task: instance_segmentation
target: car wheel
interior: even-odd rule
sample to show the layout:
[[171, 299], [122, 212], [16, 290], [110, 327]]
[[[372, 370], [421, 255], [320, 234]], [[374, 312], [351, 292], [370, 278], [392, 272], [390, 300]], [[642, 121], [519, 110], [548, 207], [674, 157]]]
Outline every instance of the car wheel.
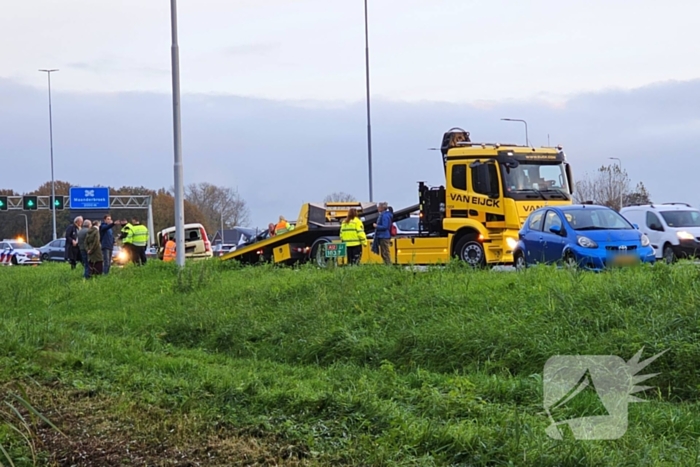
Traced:
[[570, 252], [566, 252], [564, 255], [563, 260], [564, 265], [569, 268], [575, 268], [579, 265], [578, 264], [574, 255]]
[[483, 246], [474, 235], [468, 235], [461, 238], [458, 242], [455, 249], [455, 254], [460, 260], [464, 261], [469, 265], [473, 267], [484, 267], [486, 263], [485, 258], [485, 252]]
[[670, 264], [674, 262], [676, 258], [672, 248], [671, 245], [667, 244], [663, 246], [663, 257], [664, 261], [668, 264]]
[[525, 260], [524, 256], [522, 252], [519, 251], [515, 253], [514, 258], [514, 266], [516, 270], [521, 271], [527, 268], [527, 264]]
[[48, 253], [43, 253], [41, 256], [41, 260], [44, 261], [49, 261], [49, 257]]
[[11, 264], [16, 266], [17, 264], [18, 266], [18, 262], [16, 256], [13, 256], [11, 260]]

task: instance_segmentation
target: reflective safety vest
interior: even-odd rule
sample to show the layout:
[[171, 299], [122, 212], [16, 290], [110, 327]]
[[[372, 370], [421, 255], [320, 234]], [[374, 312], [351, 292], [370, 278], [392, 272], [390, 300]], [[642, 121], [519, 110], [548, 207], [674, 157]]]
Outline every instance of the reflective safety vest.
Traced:
[[285, 233], [294, 229], [294, 226], [289, 223], [290, 222], [284, 221], [280, 221], [275, 227], [275, 235], [280, 235]]
[[123, 238], [123, 243], [132, 243], [132, 238], [131, 238], [133, 226], [130, 222], [125, 225], [121, 227], [120, 237]]
[[163, 260], [166, 261], [172, 261], [176, 259], [176, 243], [172, 240], [168, 240], [165, 246]]
[[340, 234], [342, 242], [346, 243], [348, 247], [363, 245], [367, 245], [367, 240], [362, 221], [358, 218], [355, 218], [349, 222], [343, 221], [341, 225]]
[[149, 238], [149, 234], [148, 230], [144, 225], [139, 224], [131, 227], [127, 236], [123, 243], [130, 243], [136, 246], [147, 246]]

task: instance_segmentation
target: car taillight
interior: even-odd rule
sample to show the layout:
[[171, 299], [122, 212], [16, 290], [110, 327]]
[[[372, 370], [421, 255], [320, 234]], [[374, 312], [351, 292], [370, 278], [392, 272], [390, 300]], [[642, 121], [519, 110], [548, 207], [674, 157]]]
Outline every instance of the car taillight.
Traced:
[[200, 231], [203, 241], [204, 239], [205, 251], [208, 252], [211, 250], [211, 246], [205, 231], [202, 227], [200, 227]]

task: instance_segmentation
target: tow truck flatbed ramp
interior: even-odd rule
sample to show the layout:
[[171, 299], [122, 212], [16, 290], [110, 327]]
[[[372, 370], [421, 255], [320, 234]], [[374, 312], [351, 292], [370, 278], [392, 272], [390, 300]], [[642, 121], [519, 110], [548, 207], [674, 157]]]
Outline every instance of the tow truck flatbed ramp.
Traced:
[[[345, 202], [343, 203], [306, 203], [302, 208], [294, 229], [279, 235], [268, 237], [266, 232], [262, 232], [259, 240], [239, 247], [233, 251], [221, 256], [221, 260], [237, 259], [245, 263], [255, 263], [260, 261], [273, 260], [277, 262], [306, 262], [315, 256], [320, 245], [338, 239], [342, 221], [346, 218], [350, 208], [356, 208], [365, 228], [366, 234], [375, 231], [373, 224], [377, 222], [379, 215], [377, 203], [357, 202]], [[394, 220], [398, 221], [409, 217], [412, 212], [418, 211], [419, 205], [413, 205], [394, 212]]]

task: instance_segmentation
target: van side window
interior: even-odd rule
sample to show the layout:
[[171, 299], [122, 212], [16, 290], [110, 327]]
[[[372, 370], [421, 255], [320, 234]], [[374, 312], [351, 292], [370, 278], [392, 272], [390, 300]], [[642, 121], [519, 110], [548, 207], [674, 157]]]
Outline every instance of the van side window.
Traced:
[[662, 231], [664, 230], [660, 221], [660, 220], [656, 214], [650, 211], [648, 211], [646, 215], [646, 224], [649, 229], [658, 231]]
[[451, 177], [452, 183], [452, 187], [458, 190], [467, 190], [467, 175], [466, 164], [456, 164], [452, 166]]

